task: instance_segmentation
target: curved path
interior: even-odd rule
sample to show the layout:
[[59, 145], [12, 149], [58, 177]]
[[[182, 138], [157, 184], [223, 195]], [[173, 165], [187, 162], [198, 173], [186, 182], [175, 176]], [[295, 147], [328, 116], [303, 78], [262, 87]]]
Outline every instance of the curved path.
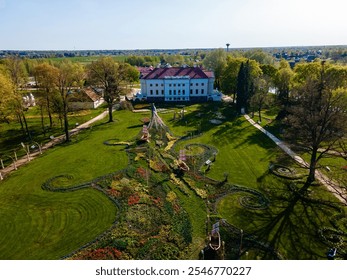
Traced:
[[[266, 130], [257, 123], [250, 117], [248, 115], [244, 115], [247, 121], [251, 123], [255, 127], [266, 135], [278, 146], [286, 153], [291, 157], [300, 165], [307, 168], [309, 167], [309, 163], [308, 163], [302, 158], [290, 149], [286, 144], [286, 143], [281, 140]], [[338, 198], [343, 204], [347, 205], [347, 194], [345, 189], [341, 187], [321, 172], [316, 170], [315, 176], [317, 180], [325, 186], [326, 186], [328, 190]]]

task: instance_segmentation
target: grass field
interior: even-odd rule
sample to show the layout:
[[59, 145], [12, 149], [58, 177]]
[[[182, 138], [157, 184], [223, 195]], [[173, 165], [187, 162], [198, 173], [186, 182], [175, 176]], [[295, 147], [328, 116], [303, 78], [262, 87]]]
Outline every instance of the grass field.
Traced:
[[129, 120], [129, 112], [119, 112], [116, 117], [117, 121], [113, 124], [106, 124], [100, 123], [89, 130], [81, 134], [69, 145], [63, 145], [49, 151], [26, 166], [11, 174], [9, 178], [0, 183], [0, 228], [1, 234], [0, 259], [57, 259], [85, 244], [110, 227], [116, 216], [117, 208], [101, 193], [91, 189], [87, 189], [66, 193], [55, 193], [42, 190], [41, 185], [47, 180], [55, 176], [67, 174], [72, 176], [71, 185], [79, 184], [90, 181], [95, 178], [126, 167], [128, 160], [121, 147], [112, 147], [104, 145], [103, 142], [112, 138], [127, 139], [138, 132], [137, 128], [126, 128], [134, 124], [133, 120]]
[[[0, 184], [0, 250], [0, 259], [55, 259], [66, 255], [92, 240], [111, 226], [116, 217], [117, 209], [105, 195], [91, 188], [65, 193], [57, 193], [41, 190], [42, 184], [53, 177], [61, 175], [70, 175], [71, 179], [58, 179], [55, 183], [61, 183], [65, 188], [90, 181], [103, 175], [125, 168], [129, 162], [123, 146], [106, 146], [103, 142], [107, 140], [118, 141], [131, 141], [142, 129], [141, 118], [150, 116], [150, 112], [140, 113], [133, 113], [126, 111], [116, 111], [114, 115], [115, 123], [99, 123], [75, 137], [70, 144], [56, 147], [26, 166], [21, 168]], [[317, 199], [323, 199], [335, 205], [336, 199], [322, 187], [313, 187], [310, 196], [310, 200], [296, 200], [288, 186], [288, 181], [275, 176], [268, 171], [270, 163], [288, 161], [281, 151], [264, 135], [252, 126], [242, 117], [235, 116], [233, 109], [227, 105], [207, 104], [186, 106], [184, 120], [173, 119], [173, 114], [182, 110], [182, 106], [172, 108], [160, 114], [175, 136], [194, 135], [198, 137], [178, 142], [175, 148], [176, 153], [190, 143], [200, 143], [215, 147], [218, 151], [216, 159], [207, 175], [217, 180], [223, 180], [227, 175], [229, 184], [240, 185], [258, 192], [265, 196], [270, 202], [267, 208], [255, 210], [244, 207], [241, 202], [250, 203], [257, 203], [255, 197], [244, 191], [227, 194], [216, 202], [216, 215], [244, 231], [246, 240], [247, 235], [255, 235], [259, 241], [272, 245], [287, 259], [325, 259], [325, 252], [328, 245], [319, 239], [318, 230], [331, 226], [333, 217], [340, 213], [335, 208], [317, 203]], [[189, 195], [185, 195], [173, 185], [172, 187], [182, 206], [189, 216], [191, 222], [193, 239], [192, 252], [186, 254], [187, 258], [194, 258], [204, 242], [206, 230], [206, 202], [189, 189]], [[255, 251], [250, 246], [248, 258], [272, 258], [264, 251]], [[223, 123], [219, 125], [210, 124], [209, 120], [216, 117], [216, 111], [224, 116]], [[345, 226], [343, 222], [338, 225], [345, 232]], [[198, 147], [191, 152], [201, 152]]]

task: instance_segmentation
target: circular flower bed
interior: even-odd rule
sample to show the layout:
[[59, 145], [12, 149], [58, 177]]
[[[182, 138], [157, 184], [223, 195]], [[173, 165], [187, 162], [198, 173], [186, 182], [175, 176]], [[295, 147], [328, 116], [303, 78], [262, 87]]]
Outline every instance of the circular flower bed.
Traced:
[[289, 168], [289, 167], [277, 164], [271, 164], [269, 168], [272, 173], [279, 177], [281, 177], [287, 179], [291, 179], [293, 180], [302, 178], [305, 175], [297, 173], [295, 169], [293, 168]]
[[239, 191], [244, 192], [245, 192], [251, 195], [245, 195], [240, 197], [239, 200], [240, 205], [246, 208], [254, 210], [260, 210], [265, 209], [267, 208], [269, 204], [269, 200], [261, 193], [253, 189], [249, 189], [243, 188], [243, 189]]

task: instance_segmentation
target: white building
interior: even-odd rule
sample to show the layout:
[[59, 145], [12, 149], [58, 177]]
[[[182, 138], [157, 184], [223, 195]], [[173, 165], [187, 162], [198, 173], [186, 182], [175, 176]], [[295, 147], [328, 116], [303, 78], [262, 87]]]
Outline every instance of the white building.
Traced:
[[135, 99], [144, 99], [150, 102], [194, 102], [217, 101], [221, 101], [221, 94], [213, 89], [214, 81], [215, 80], [213, 72], [204, 70], [198, 67], [167, 67], [163, 68], [156, 68], [141, 72], [140, 83], [141, 81], [141, 93], [135, 95]]

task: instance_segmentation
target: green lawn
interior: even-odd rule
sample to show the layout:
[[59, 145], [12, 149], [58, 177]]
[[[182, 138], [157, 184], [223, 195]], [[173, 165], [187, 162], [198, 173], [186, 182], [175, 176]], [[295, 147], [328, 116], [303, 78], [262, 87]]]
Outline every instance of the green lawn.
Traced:
[[59, 146], [47, 152], [27, 165], [22, 167], [5, 180], [0, 183], [0, 211], [1, 215], [0, 222], [0, 259], [56, 259], [71, 252], [86, 243], [92, 240], [99, 234], [108, 229], [115, 220], [117, 209], [104, 194], [90, 188], [66, 193], [54, 193], [42, 190], [41, 185], [47, 180], [55, 176], [68, 174], [72, 176], [71, 185], [79, 184], [90, 181], [97, 177], [125, 168], [128, 162], [127, 155], [120, 146], [107, 146], [102, 143], [109, 139], [127, 140], [138, 132], [138, 127], [128, 128], [134, 125], [134, 119], [128, 117], [133, 115], [129, 112], [122, 111], [115, 114], [116, 121], [111, 124], [99, 123], [91, 129], [78, 135], [71, 144]]
[[[0, 259], [54, 259], [62, 257], [90, 241], [110, 227], [116, 217], [117, 209], [105, 195], [91, 188], [65, 193], [57, 193], [41, 190], [42, 184], [53, 177], [61, 175], [70, 175], [72, 179], [62, 179], [54, 183], [61, 182], [65, 188], [90, 181], [98, 177], [125, 168], [128, 163], [128, 158], [123, 146], [106, 146], [103, 142], [107, 140], [118, 141], [132, 141], [142, 128], [141, 118], [150, 116], [150, 112], [140, 113], [133, 113], [126, 111], [116, 111], [114, 115], [115, 123], [100, 122], [89, 129], [74, 137], [72, 143], [58, 146], [18, 170], [0, 184]], [[207, 175], [212, 178], [222, 181], [228, 173], [228, 183], [239, 185], [258, 191], [270, 201], [267, 208], [255, 210], [244, 207], [240, 203], [248, 193], [242, 191], [227, 195], [216, 203], [217, 215], [228, 220], [233, 225], [244, 230], [245, 234], [253, 234], [262, 242], [270, 244], [286, 258], [293, 259], [324, 259], [327, 246], [319, 238], [318, 230], [324, 227], [331, 227], [332, 219], [339, 213], [329, 206], [322, 206], [313, 201], [323, 199], [336, 203], [334, 197], [321, 187], [313, 187], [310, 193], [311, 201], [300, 200], [296, 201], [288, 187], [288, 180], [280, 179], [268, 171], [271, 162], [278, 162], [284, 155], [273, 142], [252, 126], [242, 117], [236, 117], [232, 108], [228, 105], [205, 104], [199, 105], [185, 106], [185, 116], [183, 120], [173, 120], [173, 111], [179, 112], [183, 107], [176, 107], [160, 114], [173, 133], [178, 136], [202, 134], [198, 137], [178, 142], [175, 148], [176, 153], [187, 144], [200, 143], [215, 147], [218, 151], [216, 159]], [[204, 242], [207, 215], [205, 201], [189, 189], [190, 195], [185, 195], [177, 188], [172, 185], [172, 190], [176, 193], [182, 206], [189, 216], [192, 226], [193, 242], [192, 253], [185, 256], [194, 258], [195, 252]], [[212, 124], [208, 121], [214, 117], [217, 110], [226, 117], [220, 125]], [[270, 258], [266, 254], [258, 253], [253, 258]], [[347, 230], [342, 222], [341, 229]], [[254, 199], [244, 201], [254, 202]]]

